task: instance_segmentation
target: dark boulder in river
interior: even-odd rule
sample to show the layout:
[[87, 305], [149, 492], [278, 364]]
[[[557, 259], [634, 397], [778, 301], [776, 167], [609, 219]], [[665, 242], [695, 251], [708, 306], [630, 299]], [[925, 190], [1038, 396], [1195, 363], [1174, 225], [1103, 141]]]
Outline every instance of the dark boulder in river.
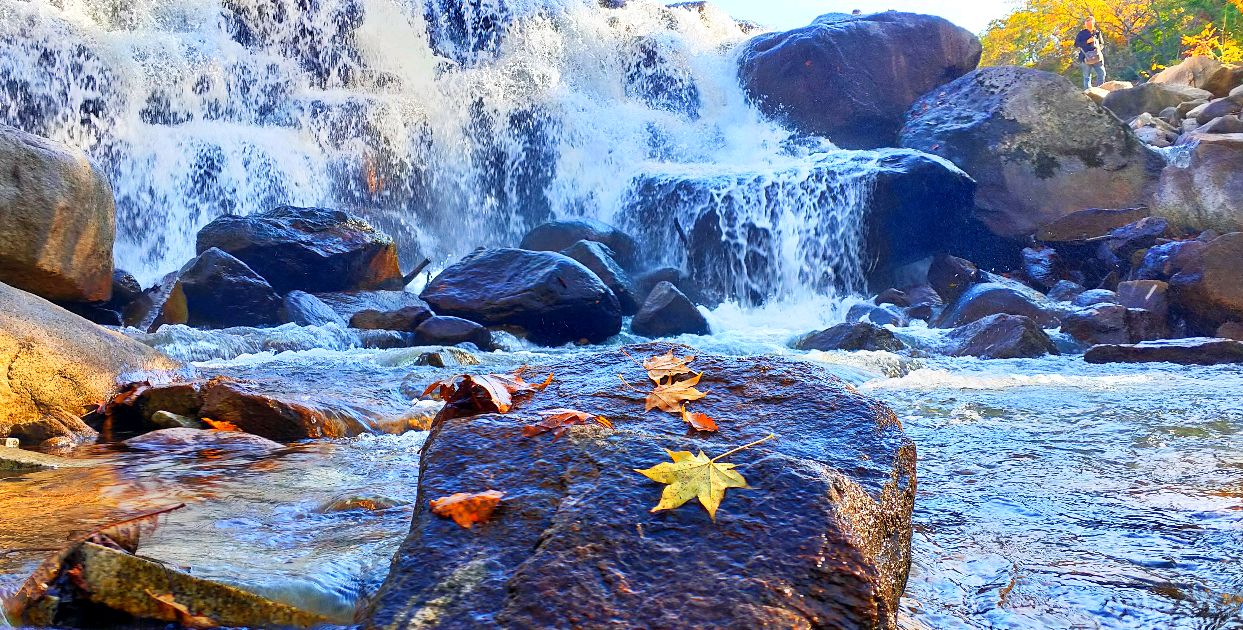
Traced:
[[651, 337], [677, 336], [682, 334], [705, 335], [712, 333], [707, 320], [690, 300], [670, 282], [661, 282], [652, 291], [632, 321], [631, 329], [635, 334]]
[[462, 343], [472, 343], [479, 349], [487, 351], [492, 349], [491, 333], [486, 328], [472, 321], [456, 317], [442, 316], [434, 316], [425, 320], [414, 330], [415, 336], [415, 343], [421, 345], [454, 345]]
[[621, 331], [621, 308], [616, 297], [595, 274], [577, 262], [559, 253], [502, 248], [476, 251], [446, 269], [432, 280], [420, 295], [437, 314], [460, 317], [488, 326], [505, 325], [521, 328], [533, 342], [545, 345], [559, 345], [578, 342], [599, 343]]
[[1206, 338], [1190, 338], [1186, 339], [1151, 341], [1134, 344], [1100, 345], [1095, 346], [1086, 352], [1084, 358], [1088, 363], [1130, 363], [1165, 362], [1188, 365], [1211, 365], [1243, 363], [1243, 342], [1228, 339]]
[[286, 206], [247, 216], [226, 215], [216, 219], [199, 231], [196, 250], [201, 254], [214, 246], [240, 259], [262, 276], [280, 293], [296, 290], [323, 292], [400, 288], [403, 284], [395, 245], [392, 239], [360, 219], [344, 211], [320, 208], [302, 208]]
[[889, 11], [866, 16], [826, 15], [815, 20], [811, 25], [790, 31], [760, 35], [744, 44], [740, 58], [740, 78], [746, 90], [762, 111], [802, 132], [824, 136], [842, 148], [865, 149], [894, 146], [907, 108], [920, 96], [977, 68], [982, 50], [979, 40], [970, 32], [939, 17]]
[[910, 108], [900, 145], [947, 158], [977, 180], [977, 215], [996, 235], [1021, 238], [1066, 215], [1089, 208], [1129, 208], [1145, 202], [1165, 161], [1135, 137], [1129, 128], [1093, 102], [1064, 77], [1042, 71], [1012, 67], [989, 67], [974, 71], [924, 96]]
[[[668, 344], [650, 344], [569, 359], [532, 369], [556, 374], [551, 386], [511, 414], [436, 419], [420, 460], [419, 491], [411, 532], [396, 555], [390, 575], [375, 600], [365, 627], [479, 628], [894, 628], [910, 564], [911, 516], [915, 492], [916, 450], [892, 411], [814, 365], [779, 358], [699, 356], [691, 366], [705, 373], [700, 385], [711, 393], [693, 407], [718, 420], [719, 432], [682, 438], [686, 426], [676, 414], [644, 411], [643, 397], [618, 383], [619, 373], [635, 384], [648, 378], [634, 362], [670, 350]], [[669, 460], [664, 449], [719, 455], [772, 434], [777, 438], [729, 456], [752, 488], [728, 490], [713, 522], [695, 501], [671, 511], [652, 513], [664, 487], [634, 472]], [[429, 511], [428, 501], [458, 492], [505, 492], [491, 520], [467, 530]], [[523, 436], [523, 424], [536, 422], [536, 412], [556, 408], [577, 409], [611, 418], [616, 429], [575, 425], [561, 438]]]
[[581, 240], [560, 252], [575, 260], [596, 274], [617, 297], [624, 315], [634, 315], [638, 310], [640, 305], [637, 300], [634, 285], [629, 275], [615, 260], [616, 254], [604, 244], [595, 241]]
[[956, 301], [947, 307], [936, 323], [937, 327], [950, 328], [965, 325], [987, 316], [1001, 313], [1029, 317], [1042, 326], [1056, 325], [1058, 321], [1058, 309], [1040, 293], [1021, 284], [994, 276], [990, 281], [970, 286]]
[[607, 247], [613, 252], [615, 261], [625, 269], [634, 270], [638, 260], [638, 247], [634, 239], [627, 233], [617, 228], [592, 219], [575, 219], [554, 221], [542, 224], [529, 231], [521, 241], [519, 248], [524, 250], [560, 252], [582, 241], [597, 242]]
[[906, 347], [891, 331], [878, 325], [866, 322], [853, 322], [840, 324], [827, 329], [812, 333], [798, 340], [794, 345], [796, 349], [827, 351], [841, 350], [846, 351], [881, 351], [896, 352]]
[[1186, 257], [1183, 268], [1169, 280], [1172, 305], [1196, 330], [1211, 335], [1219, 325], [1232, 321], [1243, 321], [1243, 232], [1234, 232], [1216, 238]]
[[186, 323], [192, 326], [210, 328], [225, 328], [235, 326], [274, 326], [285, 322], [282, 300], [269, 283], [240, 260], [216, 248], [204, 252], [182, 269], [174, 292], [179, 290], [184, 297], [188, 317]]
[[960, 357], [971, 356], [987, 359], [1031, 358], [1058, 353], [1054, 343], [1035, 321], [1028, 317], [1005, 314], [995, 314], [980, 319], [951, 331], [946, 335], [951, 344], [947, 354]]

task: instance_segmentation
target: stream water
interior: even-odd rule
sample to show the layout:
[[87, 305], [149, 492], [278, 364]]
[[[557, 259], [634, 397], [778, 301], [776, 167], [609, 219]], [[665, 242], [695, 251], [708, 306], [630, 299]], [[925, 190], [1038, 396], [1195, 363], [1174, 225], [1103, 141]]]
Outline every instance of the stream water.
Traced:
[[[788, 337], [812, 325], [794, 308], [747, 311], [727, 306], [711, 314], [717, 335], [678, 339], [709, 352], [732, 354], [778, 353], [827, 365], [842, 378], [893, 407], [919, 448], [913, 567], [902, 611], [903, 628], [1237, 628], [1243, 600], [1243, 436], [1243, 373], [1236, 368], [1092, 366], [1073, 356], [1001, 361], [904, 357], [887, 353], [803, 353], [786, 348]], [[275, 453], [138, 451], [99, 445], [79, 454], [98, 460], [93, 469], [0, 475], [0, 590], [14, 588], [33, 566], [72, 531], [87, 530], [122, 514], [184, 502], [144, 544], [143, 554], [349, 621], [357, 600], [382, 582], [392, 553], [407, 532], [422, 432], [289, 446]], [[315, 350], [240, 355], [198, 362], [201, 371], [307, 386], [332, 378], [331, 396], [364, 400], [395, 411], [408, 403], [407, 391], [441, 376], [444, 370], [413, 365], [419, 350]], [[504, 370], [577, 349], [514, 348], [480, 356], [486, 369]], [[936, 333], [917, 330], [898, 333], [915, 344], [935, 343]], [[379, 509], [331, 509], [350, 498]], [[189, 347], [187, 333], [164, 348], [175, 354]], [[819, 308], [806, 308], [808, 317], [834, 317]]]

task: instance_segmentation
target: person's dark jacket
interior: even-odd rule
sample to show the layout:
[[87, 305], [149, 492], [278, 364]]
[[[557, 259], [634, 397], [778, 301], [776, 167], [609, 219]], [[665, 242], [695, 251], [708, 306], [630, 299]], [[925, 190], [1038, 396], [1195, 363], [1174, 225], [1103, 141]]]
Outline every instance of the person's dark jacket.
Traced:
[[[1088, 53], [1097, 51], [1101, 41], [1101, 33], [1099, 29], [1093, 32], [1083, 28], [1078, 34], [1075, 41], [1075, 46], [1079, 51], [1078, 58], [1080, 62], [1084, 62]], [[1093, 39], [1095, 43], [1089, 44], [1088, 39]]]

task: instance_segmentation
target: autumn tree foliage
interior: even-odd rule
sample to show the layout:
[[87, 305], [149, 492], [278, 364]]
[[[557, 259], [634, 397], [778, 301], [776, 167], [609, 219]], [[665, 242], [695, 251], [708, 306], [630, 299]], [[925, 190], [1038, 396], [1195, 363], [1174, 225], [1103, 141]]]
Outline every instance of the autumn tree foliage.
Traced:
[[1107, 64], [1112, 78], [1132, 80], [1144, 78], [1183, 58], [1195, 55], [1209, 56], [1230, 63], [1243, 62], [1243, 0], [1023, 0], [1012, 13], [991, 23], [981, 37], [984, 48], [982, 65], [1018, 65], [1059, 73], [1077, 73], [1077, 56], [1073, 43], [1087, 15], [1095, 17], [1104, 40]]

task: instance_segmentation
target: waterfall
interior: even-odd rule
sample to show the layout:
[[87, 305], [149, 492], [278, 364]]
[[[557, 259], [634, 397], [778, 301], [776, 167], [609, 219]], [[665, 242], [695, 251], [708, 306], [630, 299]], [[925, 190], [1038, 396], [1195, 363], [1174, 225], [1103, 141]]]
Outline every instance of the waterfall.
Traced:
[[[146, 284], [192, 257], [196, 230], [221, 213], [247, 214], [284, 204], [330, 206], [357, 212], [398, 239], [406, 268], [424, 255], [441, 264], [479, 246], [515, 244], [525, 230], [552, 217], [588, 216], [624, 224], [640, 214], [658, 222], [664, 202], [643, 210], [655, 187], [677, 190], [677, 176], [710, 174], [730, 191], [701, 189], [696, 205], [673, 210], [689, 230], [709, 212], [720, 221], [716, 229], [738, 262], [725, 275], [722, 297], [749, 300], [799, 290], [858, 289], [861, 257], [857, 226], [867, 202], [867, 170], [856, 161], [833, 161], [831, 144], [800, 139], [762, 117], [747, 101], [737, 81], [733, 50], [753, 29], [709, 5], [668, 6], [649, 0], [598, 2], [594, 0], [0, 0], [0, 121], [86, 150], [103, 168], [113, 184], [119, 217], [115, 261]], [[652, 259], [687, 264], [679, 246], [649, 224], [631, 226], [653, 246]]]

